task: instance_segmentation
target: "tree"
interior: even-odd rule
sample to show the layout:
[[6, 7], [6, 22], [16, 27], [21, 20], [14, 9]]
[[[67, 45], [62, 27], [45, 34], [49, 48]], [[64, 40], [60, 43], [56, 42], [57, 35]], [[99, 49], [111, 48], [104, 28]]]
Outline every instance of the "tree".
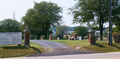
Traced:
[[115, 32], [119, 32], [120, 34], [120, 23], [119, 25], [115, 25], [117, 26], [113, 28], [112, 31]]
[[[101, 34], [100, 40], [103, 40], [102, 34], [103, 35], [102, 31], [104, 30], [103, 27], [104, 23], [108, 22], [109, 17], [108, 13], [109, 13], [108, 9], [109, 5], [108, 1], [110, 0], [78, 0], [78, 1], [74, 7], [70, 8], [71, 13], [70, 11], [70, 13], [74, 16], [73, 23], [82, 23], [80, 22], [84, 23], [88, 23], [90, 27], [91, 22], [93, 26], [94, 23], [94, 27], [95, 26], [99, 25], [100, 29], [100, 36]], [[112, 19], [114, 20], [118, 20], [119, 16], [118, 15], [120, 14], [119, 9], [120, 11], [120, 7], [119, 0], [112, 0]], [[94, 19], [95, 18], [97, 19]]]
[[55, 38], [60, 37], [60, 39], [63, 39], [63, 35], [66, 35], [67, 33], [67, 26], [63, 25], [64, 26], [60, 25], [62, 26], [57, 27], [55, 36], [57, 37]]
[[18, 21], [10, 19], [6, 19], [0, 22], [0, 32], [19, 32], [20, 31], [19, 28], [21, 23], [18, 22]]
[[71, 27], [67, 26], [69, 32], [70, 31], [74, 31], [74, 28], [76, 27]]
[[[119, 32], [120, 34], [120, 17], [118, 20], [114, 20], [116, 26], [111, 30], [114, 32]], [[119, 16], [120, 16], [120, 15], [119, 14]]]
[[45, 39], [47, 39], [47, 36], [51, 25], [52, 26], [59, 25], [61, 21], [61, 17], [63, 17], [59, 14], [62, 13], [62, 8], [60, 7], [56, 4], [55, 3], [42, 1], [42, 2], [39, 3], [35, 2], [33, 3], [35, 3], [34, 8], [28, 10], [26, 14], [22, 19], [22, 21], [24, 24], [22, 25], [27, 26], [28, 26], [29, 30], [30, 28], [31, 34], [36, 35], [39, 37], [42, 35], [45, 35]]
[[78, 26], [74, 29], [74, 33], [75, 32], [77, 36], [82, 36], [82, 37], [87, 35], [88, 34], [87, 27], [82, 26]]

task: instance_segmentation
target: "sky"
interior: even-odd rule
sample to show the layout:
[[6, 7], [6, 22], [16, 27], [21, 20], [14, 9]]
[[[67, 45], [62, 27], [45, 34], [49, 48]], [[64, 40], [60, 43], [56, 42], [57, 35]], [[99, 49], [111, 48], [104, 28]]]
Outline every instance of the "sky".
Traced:
[[69, 10], [67, 9], [73, 6], [75, 5], [73, 4], [77, 3], [73, 0], [63, 0], [65, 1], [61, 0], [0, 0], [0, 21], [2, 21], [2, 20], [10, 18], [13, 19], [13, 14], [15, 11], [15, 19], [20, 22], [21, 22], [21, 17], [22, 19], [23, 15], [24, 17], [28, 9], [33, 8], [34, 4], [34, 2], [32, 1], [38, 2], [45, 1], [50, 2], [50, 1], [54, 3], [59, 4], [57, 5], [63, 7], [63, 13], [62, 14], [63, 18], [62, 18], [64, 22], [63, 23], [62, 25], [70, 26], [71, 27], [80, 25], [78, 24], [72, 24], [73, 15], [72, 17], [72, 15], [68, 15]]

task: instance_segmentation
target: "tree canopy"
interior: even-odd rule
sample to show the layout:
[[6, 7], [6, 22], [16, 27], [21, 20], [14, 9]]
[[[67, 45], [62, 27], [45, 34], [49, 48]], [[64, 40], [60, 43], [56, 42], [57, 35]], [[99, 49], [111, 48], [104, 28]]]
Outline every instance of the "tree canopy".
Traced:
[[19, 28], [21, 24], [21, 23], [18, 22], [18, 21], [10, 19], [6, 19], [2, 21], [0, 21], [0, 32], [19, 32], [20, 31]]
[[[90, 26], [92, 22], [92, 25], [97, 26], [97, 24], [100, 28], [100, 35], [103, 35], [102, 31], [104, 30], [103, 27], [104, 23], [107, 23], [109, 20], [109, 2], [108, 4], [109, 0], [78, 0], [76, 4], [74, 4], [76, 5], [70, 8], [70, 12], [73, 16], [74, 17], [73, 22], [74, 23], [86, 23]], [[120, 11], [120, 6], [119, 2], [120, 2], [119, 0], [112, 0], [112, 19], [115, 20], [113, 21], [118, 20], [119, 16], [117, 15], [120, 15], [119, 9]], [[102, 36], [101, 39], [102, 40], [103, 40]]]
[[68, 26], [62, 25], [64, 26], [60, 25], [61, 26], [57, 27], [55, 36], [57, 37], [55, 38], [60, 37], [58, 38], [63, 39], [63, 35], [66, 35], [68, 30], [67, 27]]
[[32, 35], [37, 35], [38, 37], [42, 35], [45, 35], [45, 39], [46, 39], [48, 34], [50, 30], [49, 31], [50, 27], [50, 26], [54, 26], [59, 25], [62, 20], [61, 18], [63, 17], [59, 14], [62, 13], [62, 7], [61, 7], [56, 4], [55, 3], [42, 1], [42, 2], [39, 3], [35, 2], [34, 3], [34, 7], [30, 9], [28, 9], [26, 15], [22, 18], [22, 22], [25, 23], [22, 25], [27, 26], [28, 26], [28, 27], [30, 30]]
[[120, 33], [120, 23], [119, 25], [115, 25], [117, 26], [112, 29], [113, 32], [117, 32]]
[[88, 32], [87, 29], [88, 28], [83, 26], [79, 26], [75, 28], [74, 31], [75, 32], [77, 36], [87, 36]]

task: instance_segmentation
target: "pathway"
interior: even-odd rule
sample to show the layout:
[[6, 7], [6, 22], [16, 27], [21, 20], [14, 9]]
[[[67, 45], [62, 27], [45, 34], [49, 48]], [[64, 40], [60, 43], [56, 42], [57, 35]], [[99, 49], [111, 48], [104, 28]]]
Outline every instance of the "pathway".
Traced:
[[64, 44], [52, 41], [38, 40], [32, 40], [30, 41], [38, 44], [39, 44], [44, 47], [45, 47], [46, 51], [46, 53], [33, 55], [31, 56], [48, 56], [61, 55], [65, 55], [78, 54], [83, 54], [94, 53], [92, 52], [87, 52], [74, 49]]

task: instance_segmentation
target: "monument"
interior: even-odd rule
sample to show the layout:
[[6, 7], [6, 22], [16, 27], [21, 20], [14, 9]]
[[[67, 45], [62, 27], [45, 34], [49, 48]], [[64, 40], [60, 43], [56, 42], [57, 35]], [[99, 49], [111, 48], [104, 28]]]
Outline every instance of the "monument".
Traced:
[[50, 35], [49, 38], [50, 41], [52, 39], [52, 35]]

